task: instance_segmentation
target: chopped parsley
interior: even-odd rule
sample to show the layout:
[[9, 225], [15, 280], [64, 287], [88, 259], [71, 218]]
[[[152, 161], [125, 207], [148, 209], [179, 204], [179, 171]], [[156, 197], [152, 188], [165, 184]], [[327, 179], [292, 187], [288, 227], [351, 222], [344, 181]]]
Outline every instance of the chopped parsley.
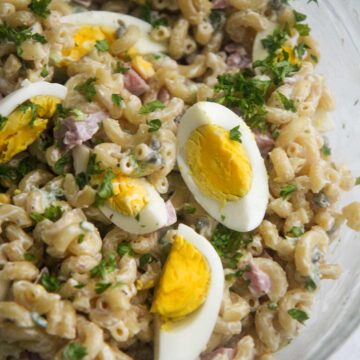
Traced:
[[124, 66], [123, 63], [119, 62], [118, 61], [114, 70], [114, 73], [118, 73], [125, 74], [128, 70], [129, 72], [129, 67]]
[[0, 114], [0, 129], [1, 131], [4, 127], [8, 119], [7, 117], [3, 116]]
[[56, 292], [60, 290], [60, 286], [61, 286], [59, 279], [55, 276], [48, 273], [43, 273], [43, 274], [40, 280], [41, 285], [48, 291], [51, 292]]
[[191, 215], [195, 214], [196, 213], [196, 209], [195, 207], [188, 204], [185, 204], [182, 210], [184, 214]]
[[5, 180], [16, 181], [18, 176], [16, 169], [7, 165], [4, 165], [0, 164], [0, 180]]
[[57, 104], [56, 109], [56, 117], [61, 118], [65, 118], [70, 115], [71, 111], [71, 109], [65, 107], [61, 104]]
[[104, 201], [114, 195], [112, 180], [115, 178], [115, 174], [113, 172], [111, 168], [108, 168], [100, 185], [96, 195], [96, 204], [99, 205], [103, 205]]
[[260, 68], [263, 73], [269, 76], [274, 84], [278, 86], [278, 85], [282, 84], [285, 78], [294, 75], [300, 68], [298, 65], [292, 64], [287, 60], [288, 55], [284, 50], [283, 53], [285, 60], [274, 63], [273, 58], [269, 57], [263, 60], [258, 60], [253, 63], [253, 68]]
[[27, 252], [24, 254], [24, 260], [31, 262], [35, 260], [35, 258], [34, 254]]
[[95, 290], [97, 294], [101, 294], [103, 293], [112, 286], [112, 283], [110, 282], [98, 282], [100, 283], [96, 283], [95, 288]]
[[301, 22], [305, 20], [306, 20], [307, 16], [305, 14], [298, 12], [295, 10], [293, 10], [294, 17], [296, 22]]
[[267, 307], [269, 308], [267, 309], [274, 311], [278, 309], [278, 304], [276, 303], [270, 302], [271, 303], [268, 303]]
[[29, 109], [31, 112], [31, 117], [29, 125], [31, 127], [33, 126], [36, 119], [38, 115], [38, 105], [34, 103], [29, 100], [26, 101], [18, 107], [19, 111], [26, 113]]
[[59, 206], [51, 206], [47, 208], [46, 208], [43, 214], [36, 212], [31, 213], [30, 217], [37, 223], [45, 219], [48, 219], [52, 221], [56, 221], [60, 219], [63, 213], [63, 211], [61, 207]]
[[358, 177], [357, 177], [355, 181], [355, 185], [360, 185], [360, 176]]
[[310, 33], [310, 29], [309, 25], [305, 24], [296, 23], [294, 27], [298, 32], [300, 36], [308, 36]]
[[306, 278], [304, 285], [307, 290], [311, 292], [315, 291], [317, 289], [317, 285], [313, 278], [309, 276], [309, 277]]
[[168, 25], [168, 22], [166, 18], [162, 18], [158, 16], [155, 15], [155, 12], [152, 12], [151, 5], [148, 0], [147, 2], [146, 0], [145, 5], [143, 5], [141, 9], [140, 18], [141, 18], [152, 25], [155, 28], [160, 26], [164, 26]]
[[46, 78], [49, 74], [49, 72], [46, 65], [43, 65], [41, 72], [40, 71], [40, 76], [44, 78]]
[[80, 244], [84, 241], [85, 237], [85, 234], [80, 234], [78, 238], [78, 243]]
[[239, 129], [241, 127], [238, 125], [230, 130], [229, 135], [231, 140], [236, 141], [240, 143], [242, 143], [241, 137], [241, 133]]
[[297, 191], [297, 186], [294, 184], [288, 184], [281, 188], [280, 195], [283, 199], [287, 199], [290, 195], [296, 191]]
[[295, 53], [296, 53], [298, 58], [301, 59], [303, 58], [305, 54], [307, 49], [311, 49], [310, 48], [307, 44], [303, 43], [299, 43], [294, 49]]
[[324, 144], [321, 148], [321, 151], [323, 155], [327, 157], [331, 155], [331, 149], [325, 142]]
[[229, 273], [225, 275], [225, 279], [227, 280], [231, 280], [235, 278], [241, 277], [242, 276], [247, 272], [251, 271], [251, 267], [250, 265], [246, 265], [243, 269], [240, 269], [232, 273]]
[[88, 181], [88, 177], [86, 173], [82, 172], [78, 174], [75, 177], [76, 184], [78, 185], [80, 189], [82, 189], [87, 185]]
[[0, 27], [0, 42], [11, 42], [15, 44], [16, 48], [16, 52], [18, 56], [21, 56], [23, 53], [21, 46], [23, 42], [27, 40], [32, 39], [37, 42], [44, 44], [48, 41], [46, 39], [44, 36], [37, 33], [33, 33], [30, 27], [24, 27], [16, 29], [5, 24], [1, 24]]
[[62, 360], [80, 360], [87, 356], [88, 354], [87, 350], [85, 347], [78, 343], [74, 342], [66, 346], [66, 347], [63, 352], [62, 356]]
[[294, 319], [303, 324], [305, 321], [309, 319], [309, 318], [308, 314], [304, 311], [296, 308], [291, 308], [293, 309], [288, 310], [288, 314]]
[[214, 32], [216, 32], [221, 29], [224, 25], [226, 21], [226, 16], [224, 11], [216, 9], [217, 10], [212, 10], [209, 17], [209, 20], [214, 30]]
[[227, 267], [236, 268], [238, 260], [242, 255], [238, 250], [245, 247], [252, 242], [252, 237], [251, 233], [242, 233], [231, 230], [227, 228], [223, 225], [219, 224], [216, 228], [211, 238], [211, 242], [214, 247], [224, 262]]
[[114, 255], [110, 255], [107, 259], [102, 259], [102, 261], [90, 271], [90, 274], [92, 278], [97, 277], [104, 279], [106, 274], [112, 272], [116, 270], [116, 260]]
[[54, 165], [54, 171], [57, 175], [61, 175], [64, 174], [65, 170], [66, 167], [71, 164], [72, 157], [71, 156], [71, 152], [66, 152], [58, 159]]
[[111, 98], [113, 103], [117, 106], [120, 107], [123, 101], [123, 98], [118, 94], [112, 94]]
[[261, 42], [264, 48], [268, 51], [271, 56], [274, 56], [276, 52], [280, 49], [287, 39], [288, 37], [288, 33], [287, 29], [282, 29], [279, 27], [275, 29], [273, 33], [269, 35], [265, 38], [261, 40]]
[[91, 153], [88, 161], [86, 173], [82, 172], [77, 175], [76, 174], [75, 180], [80, 189], [83, 189], [88, 182], [89, 182], [90, 176], [94, 175], [98, 175], [104, 172], [104, 170], [100, 167], [101, 161], [96, 161], [96, 154], [92, 153]]
[[95, 87], [95, 83], [97, 80], [97, 78], [96, 77], [92, 77], [90, 78], [89, 78], [83, 83], [76, 86], [75, 85], [75, 90], [85, 97], [88, 102], [92, 101], [95, 96], [96, 96], [97, 92]]
[[296, 112], [296, 107], [294, 101], [288, 98], [283, 94], [281, 92], [277, 91], [276, 93], [283, 106], [284, 109], [287, 110], [294, 112]]
[[36, 15], [43, 18], [47, 18], [47, 17], [50, 13], [50, 9], [49, 11], [48, 6], [50, 4], [51, 0], [31, 0], [30, 4], [28, 6], [29, 9]]
[[157, 109], [164, 109], [165, 107], [165, 105], [159, 100], [155, 100], [153, 101], [143, 105], [140, 109], [139, 112], [141, 114], [145, 114], [150, 113], [156, 110]]
[[290, 230], [289, 232], [292, 236], [297, 237], [299, 237], [304, 234], [304, 231], [302, 227], [297, 226], [293, 226]]
[[261, 80], [254, 77], [248, 72], [243, 73], [239, 72], [234, 74], [226, 74], [218, 76], [218, 83], [215, 87], [215, 92], [221, 97], [215, 98], [217, 102], [231, 108], [237, 108], [239, 109], [247, 124], [252, 128], [266, 129], [267, 126], [265, 116], [266, 112], [265, 107], [265, 99], [271, 82], [268, 80]]
[[136, 213], [135, 220], [139, 222], [140, 220], [140, 213], [138, 213], [137, 215]]
[[97, 40], [95, 44], [95, 48], [100, 52], [106, 52], [108, 51], [110, 47], [108, 41], [104, 39], [105, 40]]
[[147, 121], [148, 128], [148, 132], [151, 133], [158, 131], [161, 127], [162, 124], [160, 120], [158, 119], [152, 119], [154, 120]]
[[134, 255], [134, 252], [130, 243], [122, 242], [124, 243], [119, 244], [117, 248], [117, 253], [121, 256], [127, 255], [132, 256]]
[[144, 269], [147, 263], [148, 264], [152, 263], [158, 260], [152, 255], [148, 253], [147, 253], [143, 255], [139, 258], [140, 268]]

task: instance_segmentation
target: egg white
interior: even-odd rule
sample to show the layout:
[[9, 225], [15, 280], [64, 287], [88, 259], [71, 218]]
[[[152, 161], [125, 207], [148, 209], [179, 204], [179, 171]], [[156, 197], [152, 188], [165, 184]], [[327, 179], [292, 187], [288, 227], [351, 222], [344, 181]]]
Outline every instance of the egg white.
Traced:
[[207, 260], [211, 275], [207, 297], [203, 305], [197, 310], [183, 319], [170, 325], [168, 330], [162, 329], [159, 320], [156, 321], [155, 336], [155, 360], [168, 360], [171, 353], [171, 360], [195, 360], [204, 350], [214, 328], [222, 300], [224, 285], [224, 270], [220, 258], [213, 247], [208, 240], [198, 234], [191, 228], [183, 224], [179, 224], [177, 233], [199, 250]]
[[166, 206], [164, 201], [154, 187], [145, 180], [143, 179], [137, 179], [142, 187], [145, 189], [149, 202], [139, 213], [139, 220], [136, 220], [135, 217], [125, 215], [113, 209], [108, 205], [104, 205], [99, 208], [106, 217], [113, 223], [120, 228], [132, 234], [146, 234], [158, 230], [166, 225], [168, 216]]
[[269, 55], [268, 51], [264, 48], [261, 42], [263, 39], [272, 34], [278, 25], [272, 22], [269, 22], [269, 24], [265, 30], [258, 32], [255, 38], [253, 46], [252, 55], [252, 61], [254, 62], [258, 60], [263, 60]]
[[126, 26], [135, 25], [141, 30], [142, 35], [135, 45], [135, 48], [139, 54], [145, 54], [161, 52], [166, 52], [166, 46], [162, 43], [154, 41], [149, 35], [153, 27], [148, 23], [142, 20], [132, 16], [123, 14], [106, 11], [85, 11], [87, 12], [76, 13], [65, 16], [61, 18], [60, 22], [76, 25], [93, 25], [110, 27], [119, 28], [119, 20], [123, 22]]
[[[199, 102], [188, 109], [181, 120], [178, 129], [177, 139], [178, 141], [178, 148], [177, 163], [182, 176], [186, 184], [194, 196], [197, 202], [215, 219], [229, 228], [238, 231], [244, 232], [251, 231], [259, 225], [264, 217], [268, 201], [269, 194], [268, 187], [268, 178], [266, 168], [253, 134], [244, 121], [237, 115], [227, 108], [219, 104], [211, 102]], [[245, 150], [252, 168], [252, 182], [249, 192], [239, 200], [227, 202], [223, 207], [219, 202], [204, 195], [193, 179], [190, 168], [187, 164], [185, 155], [186, 143], [191, 133], [199, 127], [206, 124], [214, 124], [222, 127], [226, 130], [230, 130], [238, 126], [241, 133], [242, 145]]]
[[54, 83], [50, 83], [43, 81], [31, 83], [13, 92], [0, 101], [0, 114], [5, 117], [10, 115], [17, 107], [26, 101], [36, 96], [53, 96], [58, 98], [64, 100], [67, 94], [67, 88], [60, 84]]

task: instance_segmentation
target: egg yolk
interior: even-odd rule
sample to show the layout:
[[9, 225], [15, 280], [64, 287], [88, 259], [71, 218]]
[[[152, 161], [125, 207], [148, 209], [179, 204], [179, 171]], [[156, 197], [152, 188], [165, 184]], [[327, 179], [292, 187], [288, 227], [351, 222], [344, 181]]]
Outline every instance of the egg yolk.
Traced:
[[223, 205], [229, 201], [235, 201], [247, 194], [250, 189], [252, 181], [252, 168], [244, 148], [241, 143], [230, 139], [229, 131], [219, 126], [211, 124], [201, 126], [193, 131], [187, 141], [185, 147], [186, 162], [190, 168], [193, 178], [203, 194], [219, 202]]
[[289, 63], [293, 65], [297, 65], [301, 63], [301, 59], [299, 59], [296, 55], [294, 47], [288, 44], [284, 44], [281, 49], [281, 51], [277, 57], [278, 62], [279, 61], [281, 61], [285, 60], [284, 52], [285, 54], [286, 52], [287, 59], [286, 59]]
[[152, 305], [151, 312], [158, 314], [164, 320], [179, 320], [197, 310], [204, 302], [206, 298], [210, 281], [210, 272], [208, 264], [206, 260], [199, 250], [181, 236], [176, 236], [169, 255], [164, 266], [161, 278], [155, 292], [154, 300]]
[[115, 29], [101, 26], [94, 26], [86, 25], [81, 27], [73, 34], [74, 46], [69, 48], [62, 48], [62, 54], [64, 58], [61, 63], [63, 65], [67, 65], [69, 61], [77, 61], [84, 56], [90, 52], [94, 47], [97, 41], [103, 40], [107, 40], [110, 44], [114, 41], [115, 33]]
[[52, 96], [36, 96], [29, 100], [36, 105], [36, 119], [32, 122], [33, 112], [31, 108], [27, 108], [25, 111], [19, 108], [17, 109], [9, 115], [5, 124], [0, 131], [0, 163], [6, 163], [17, 154], [25, 150], [29, 145], [33, 143], [46, 128], [48, 121], [54, 114], [56, 110], [56, 106], [60, 103], [60, 99]]
[[124, 215], [134, 217], [140, 213], [140, 212], [149, 202], [146, 190], [143, 186], [139, 180], [121, 175], [117, 175], [112, 182], [114, 195], [108, 199], [108, 205], [115, 210], [120, 212]]

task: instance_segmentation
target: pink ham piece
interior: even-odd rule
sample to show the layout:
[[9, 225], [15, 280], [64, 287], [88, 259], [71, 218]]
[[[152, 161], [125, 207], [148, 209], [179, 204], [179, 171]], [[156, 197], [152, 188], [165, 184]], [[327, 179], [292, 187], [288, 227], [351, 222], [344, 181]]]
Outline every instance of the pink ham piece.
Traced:
[[156, 98], [164, 104], [166, 104], [170, 99], [170, 94], [167, 90], [166, 88], [161, 88], [158, 93]]
[[274, 148], [275, 144], [275, 142], [272, 136], [268, 133], [263, 133], [258, 130], [254, 130], [255, 139], [258, 147], [262, 156], [264, 157]]
[[215, 9], [224, 9], [229, 7], [230, 5], [229, 0], [214, 0], [212, 4], [212, 8]]
[[165, 204], [167, 212], [167, 221], [165, 225], [166, 227], [169, 226], [173, 225], [177, 220], [177, 216], [176, 211], [171, 201], [169, 199]]
[[95, 113], [86, 115], [84, 120], [77, 120], [71, 116], [61, 121], [60, 125], [58, 129], [54, 131], [54, 135], [55, 139], [60, 140], [64, 147], [69, 150], [78, 145], [80, 145], [84, 142], [91, 139], [94, 134], [99, 130], [99, 126], [102, 121], [106, 118], [106, 114], [102, 112], [97, 112]]
[[149, 90], [149, 86], [134, 69], [129, 69], [124, 75], [124, 84], [126, 89], [134, 95], [139, 96], [140, 96]]
[[244, 277], [246, 280], [250, 280], [249, 289], [252, 295], [256, 297], [259, 297], [270, 292], [271, 286], [271, 281], [270, 277], [257, 266], [253, 263], [249, 263], [250, 270], [244, 273]]
[[251, 63], [251, 59], [245, 48], [241, 45], [233, 43], [229, 44], [225, 46], [225, 51], [228, 55], [228, 56], [226, 60], [227, 65], [232, 68], [238, 68], [240, 69], [248, 67]]
[[232, 360], [235, 354], [235, 350], [231, 348], [224, 348], [224, 347], [217, 350], [200, 356], [200, 360]]

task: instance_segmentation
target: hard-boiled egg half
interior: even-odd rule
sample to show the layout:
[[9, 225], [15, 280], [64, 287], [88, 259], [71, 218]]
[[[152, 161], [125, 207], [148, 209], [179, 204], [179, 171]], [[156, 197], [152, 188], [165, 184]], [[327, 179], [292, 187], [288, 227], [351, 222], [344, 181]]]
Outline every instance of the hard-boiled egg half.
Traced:
[[170, 218], [176, 219], [175, 211], [169, 203], [166, 204], [159, 194], [151, 184], [144, 179], [140, 178], [132, 178], [119, 174], [112, 180], [113, 194], [100, 209], [106, 217], [116, 225], [126, 231], [133, 234], [144, 234], [152, 232], [167, 225], [171, 224]]
[[183, 179], [197, 201], [210, 215], [230, 229], [243, 232], [252, 230], [259, 225], [264, 216], [268, 200], [268, 178], [264, 162], [257, 145], [253, 134], [244, 121], [236, 114], [224, 106], [211, 102], [199, 102], [187, 110], [180, 122], [178, 130], [178, 152], [177, 161]]
[[[110, 46], [116, 39], [121, 37], [125, 32], [126, 27], [133, 25], [137, 26], [141, 35], [134, 46], [131, 50], [133, 54], [146, 54], [166, 51], [164, 44], [154, 41], [149, 35], [152, 28], [151, 25], [144, 21], [135, 17], [118, 13], [103, 11], [86, 11], [88, 12], [76, 13], [62, 17], [60, 21], [63, 26], [70, 25], [74, 27], [72, 37], [71, 45], [58, 48], [55, 46], [52, 52], [52, 57], [55, 61], [65, 65], [70, 62], [78, 60], [90, 52], [95, 46], [97, 41], [101, 41], [106, 40]], [[67, 34], [65, 27], [64, 34]]]
[[220, 258], [208, 240], [198, 234], [190, 227], [180, 224], [174, 239], [170, 252], [163, 269], [159, 283], [156, 289], [151, 311], [157, 315], [155, 341], [155, 360], [195, 360], [204, 350], [214, 328], [222, 300], [224, 283], [224, 272]]
[[46, 128], [49, 119], [54, 115], [57, 106], [66, 96], [67, 92], [67, 88], [59, 84], [44, 82], [35, 82], [15, 91], [0, 101], [0, 163], [4, 163], [8, 161], [17, 154], [23, 151], [37, 139]]

